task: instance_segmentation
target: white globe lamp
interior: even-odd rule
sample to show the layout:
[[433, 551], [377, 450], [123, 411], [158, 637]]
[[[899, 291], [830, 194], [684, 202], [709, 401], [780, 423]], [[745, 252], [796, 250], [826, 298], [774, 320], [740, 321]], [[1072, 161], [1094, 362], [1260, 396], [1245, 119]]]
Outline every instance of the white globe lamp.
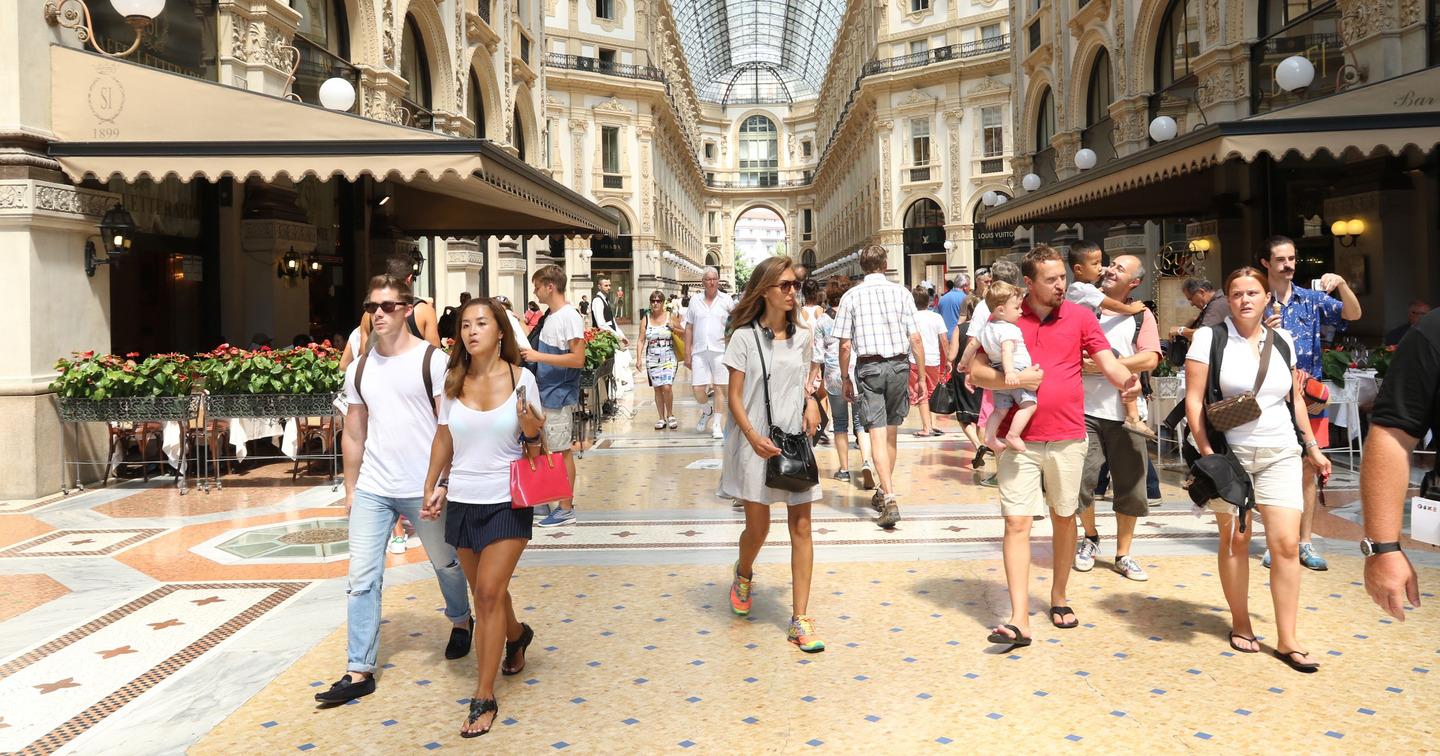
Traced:
[[996, 199], [995, 206], [999, 206], [1005, 204], [1009, 199], [1006, 195], [1002, 194], [998, 194]]
[[953, 240], [948, 240], [948, 239], [944, 242], [943, 246], [946, 251], [949, 251], [954, 249], [955, 244]]
[[139, 17], [152, 20], [162, 12], [165, 6], [165, 0], [111, 0], [112, 5], [118, 14], [127, 18]]
[[1303, 55], [1294, 55], [1285, 59], [1276, 67], [1275, 72], [1276, 81], [1284, 91], [1290, 92], [1307, 87], [1313, 82], [1315, 73], [1314, 65]]
[[1040, 188], [1042, 181], [1041, 177], [1034, 173], [1027, 173], [1022, 179], [1021, 183], [1023, 188], [1027, 191], [1034, 191]]
[[998, 195], [994, 190], [984, 192], [982, 196], [982, 203], [988, 207], [993, 207], [996, 203]]
[[319, 98], [322, 106], [328, 109], [338, 111], [349, 111], [355, 103], [356, 93], [354, 86], [346, 79], [342, 77], [333, 77], [323, 82], [319, 90]]
[[1088, 148], [1081, 148], [1075, 155], [1074, 162], [1076, 167], [1082, 170], [1088, 170], [1094, 167], [1097, 162], [1097, 156], [1095, 152]]
[[1161, 115], [1152, 120], [1149, 126], [1149, 133], [1152, 139], [1157, 142], [1167, 142], [1174, 138], [1178, 132], [1178, 126], [1176, 122], [1172, 117]]

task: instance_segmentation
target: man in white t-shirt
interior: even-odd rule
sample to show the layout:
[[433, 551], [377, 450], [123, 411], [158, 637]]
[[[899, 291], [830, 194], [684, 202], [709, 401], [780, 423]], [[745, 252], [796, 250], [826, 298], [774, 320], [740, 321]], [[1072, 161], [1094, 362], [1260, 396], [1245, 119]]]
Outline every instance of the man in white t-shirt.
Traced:
[[[920, 437], [940, 436], [944, 433], [934, 428], [932, 415], [929, 406], [929, 399], [941, 382], [945, 365], [949, 359], [949, 334], [942, 314], [929, 308], [933, 295], [924, 287], [917, 287], [913, 292], [915, 303], [915, 324], [922, 341], [925, 363], [923, 367], [917, 364], [913, 353], [909, 355], [910, 375], [908, 387], [911, 406], [918, 406], [923, 427], [913, 435]], [[919, 380], [922, 369], [925, 377], [923, 388]]]
[[454, 548], [444, 542], [445, 516], [430, 521], [421, 517], [425, 481], [436, 424], [438, 400], [444, 389], [445, 354], [410, 332], [405, 322], [413, 311], [410, 288], [403, 280], [387, 274], [371, 279], [364, 306], [373, 327], [372, 345], [346, 369], [345, 390], [348, 407], [343, 435], [345, 505], [349, 517], [348, 654], [346, 675], [314, 698], [321, 703], [340, 704], [374, 692], [381, 617], [381, 590], [387, 541], [399, 517], [404, 516], [413, 524], [435, 571], [445, 602], [445, 616], [454, 624], [445, 653], [450, 660], [469, 654], [474, 624], [469, 605], [469, 589]]
[[734, 302], [728, 294], [719, 291], [719, 271], [713, 267], [706, 267], [702, 275], [703, 295], [691, 297], [683, 317], [686, 352], [685, 366], [691, 370], [694, 398], [701, 406], [701, 415], [696, 428], [696, 433], [704, 433], [707, 425], [714, 418], [712, 438], [723, 438], [724, 401], [725, 391], [728, 386], [728, 370], [721, 361], [726, 348], [725, 331], [729, 316], [734, 307]]
[[[533, 293], [537, 301], [547, 306], [548, 311], [543, 320], [536, 348], [522, 346], [521, 353], [524, 361], [537, 364], [536, 375], [541, 405], [545, 412], [545, 442], [549, 450], [563, 454], [572, 489], [576, 478], [575, 462], [571, 451], [573, 440], [573, 416], [579, 404], [579, 378], [585, 363], [585, 330], [583, 318], [575, 307], [568, 303], [564, 295], [566, 276], [563, 269], [551, 263], [540, 268], [532, 276]], [[572, 524], [574, 520], [573, 498], [558, 503], [536, 524], [541, 527], [553, 527]]]
[[[1116, 519], [1116, 555], [1112, 569], [1131, 580], [1146, 581], [1149, 575], [1129, 553], [1138, 519], [1148, 515], [1146, 484], [1148, 453], [1144, 439], [1124, 428], [1126, 412], [1119, 393], [1089, 361], [1084, 365], [1084, 410], [1088, 444], [1081, 480], [1079, 517], [1085, 532], [1077, 547], [1074, 568], [1085, 573], [1093, 568], [1100, 544], [1094, 507], [1094, 494], [1102, 465], [1108, 464], [1112, 485], [1112, 506]], [[1120, 363], [1137, 375], [1154, 369], [1161, 359], [1158, 329], [1153, 314], [1146, 308], [1137, 315], [1101, 308], [1098, 322]], [[1101, 278], [1102, 297], [1125, 303], [1133, 290], [1143, 282], [1145, 271], [1142, 261], [1133, 255], [1118, 255]], [[1146, 405], [1142, 400], [1137, 404], [1143, 416]]]

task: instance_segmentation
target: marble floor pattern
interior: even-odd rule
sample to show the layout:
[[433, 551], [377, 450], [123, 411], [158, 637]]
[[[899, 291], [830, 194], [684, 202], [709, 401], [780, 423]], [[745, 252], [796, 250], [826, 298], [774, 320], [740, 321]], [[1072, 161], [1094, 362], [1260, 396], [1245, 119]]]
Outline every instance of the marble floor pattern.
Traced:
[[[917, 439], [903, 429], [898, 477], [904, 519], [892, 534], [874, 527], [864, 490], [832, 480], [834, 449], [817, 448], [826, 494], [812, 514], [817, 563], [810, 607], [829, 649], [807, 656], [783, 640], [789, 605], [788, 535], [778, 508], [758, 570], [755, 610], [750, 619], [733, 618], [725, 601], [742, 516], [718, 496], [720, 444], [694, 431], [695, 404], [680, 397], [681, 430], [657, 432], [642, 390], [580, 463], [577, 525], [537, 532], [511, 587], [520, 615], [538, 631], [526, 671], [499, 684], [500, 725], [481, 741], [461, 741], [456, 734], [475, 677], [474, 658], [447, 663], [440, 654], [447, 632], [430, 563], [419, 548], [388, 557], [379, 691], [353, 705], [317, 710], [312, 695], [342, 672], [347, 540], [340, 498], [319, 474], [292, 481], [289, 465], [252, 466], [227, 476], [223, 488], [181, 494], [166, 480], [122, 482], [66, 497], [0, 502], [0, 753], [386, 753], [470, 746], [488, 752], [926, 751], [979, 745], [1020, 752], [1053, 748], [1348, 752], [1379, 742], [1414, 751], [1434, 749], [1440, 637], [1429, 606], [1396, 624], [1371, 605], [1360, 583], [1354, 477], [1337, 475], [1317, 524], [1317, 543], [1331, 559], [1331, 571], [1304, 574], [1300, 635], [1325, 668], [1314, 677], [1296, 674], [1268, 655], [1236, 655], [1224, 642], [1227, 616], [1214, 570], [1214, 525], [1193, 516], [1173, 471], [1162, 471], [1162, 500], [1140, 524], [1134, 551], [1152, 575], [1145, 584], [1112, 573], [1114, 522], [1101, 502], [1102, 557], [1094, 572], [1072, 576], [1069, 594], [1083, 627], [1061, 632], [1047, 623], [1051, 525], [1035, 523], [1031, 608], [1036, 645], [1009, 653], [985, 643], [985, 627], [1006, 615], [996, 492], [970, 464], [973, 451], [950, 423], [941, 439]], [[1262, 638], [1275, 633], [1260, 553], [1261, 524], [1252, 561], [1251, 611]], [[1440, 551], [1412, 543], [1424, 590], [1440, 579]]]

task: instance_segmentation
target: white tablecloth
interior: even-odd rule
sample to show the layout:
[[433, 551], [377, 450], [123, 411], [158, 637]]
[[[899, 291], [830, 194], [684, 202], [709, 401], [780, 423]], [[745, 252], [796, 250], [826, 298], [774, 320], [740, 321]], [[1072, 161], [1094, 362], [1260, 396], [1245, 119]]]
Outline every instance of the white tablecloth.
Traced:
[[1377, 373], [1373, 370], [1347, 370], [1344, 377], [1345, 383], [1343, 387], [1328, 381], [1324, 381], [1330, 392], [1330, 417], [1333, 424], [1347, 429], [1347, 438], [1353, 441], [1361, 437], [1361, 426], [1360, 415], [1362, 407], [1371, 407], [1378, 396]]
[[[294, 418], [233, 418], [229, 420], [230, 426], [230, 443], [238, 460], [243, 460], [248, 456], [247, 441], [265, 438], [280, 438], [279, 447], [284, 454], [293, 459], [296, 455], [298, 425]], [[165, 423], [162, 430], [162, 449], [170, 465], [183, 474], [185, 470], [185, 460], [182, 456], [181, 431], [179, 422], [171, 421]], [[114, 463], [119, 464], [123, 459], [123, 450], [117, 447]]]

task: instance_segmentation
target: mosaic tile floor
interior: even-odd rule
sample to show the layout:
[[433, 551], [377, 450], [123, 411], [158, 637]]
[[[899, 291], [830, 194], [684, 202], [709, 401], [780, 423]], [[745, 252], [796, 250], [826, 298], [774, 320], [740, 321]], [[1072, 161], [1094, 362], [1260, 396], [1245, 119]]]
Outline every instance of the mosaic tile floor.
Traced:
[[[1316, 530], [1333, 569], [1304, 575], [1301, 633], [1326, 667], [1318, 676], [1299, 676], [1268, 655], [1239, 656], [1226, 647], [1212, 523], [1192, 517], [1173, 473], [1162, 472], [1162, 503], [1141, 523], [1134, 549], [1153, 579], [1133, 584], [1108, 570], [1115, 522], [1100, 508], [1106, 550], [1095, 572], [1074, 578], [1070, 599], [1085, 626], [1060, 632], [1035, 614], [1036, 645], [1010, 654], [985, 644], [985, 629], [1008, 609], [998, 565], [1001, 530], [996, 491], [976, 484], [991, 471], [970, 468], [971, 450], [949, 423], [938, 440], [901, 436], [900, 490], [904, 519], [892, 534], [873, 525], [865, 491], [831, 480], [835, 451], [818, 449], [826, 495], [813, 512], [817, 565], [811, 606], [830, 649], [809, 657], [783, 641], [789, 593], [787, 534], [778, 524], [761, 559], [754, 616], [742, 621], [729, 615], [724, 594], [742, 517], [717, 496], [719, 444], [692, 430], [697, 407], [682, 398], [680, 431], [651, 431], [653, 405], [633, 399], [580, 464], [579, 524], [537, 532], [513, 583], [519, 610], [539, 633], [526, 674], [501, 680], [501, 722], [493, 734], [466, 744], [490, 752], [914, 751], [981, 745], [1022, 752], [1044, 747], [1352, 751], [1377, 742], [1413, 751], [1434, 750], [1440, 635], [1429, 604], [1403, 624], [1386, 622], [1359, 586], [1353, 482], [1338, 476]], [[320, 475], [291, 480], [289, 465], [251, 466], [220, 488], [181, 495], [165, 480], [130, 481], [68, 497], [0, 502], [0, 752], [129, 754], [286, 752], [373, 753], [460, 747], [456, 731], [474, 679], [474, 659], [444, 663], [440, 651], [446, 636], [432, 570], [421, 549], [387, 557], [381, 688], [362, 702], [321, 712], [311, 697], [343, 667], [347, 525], [337, 495]], [[1050, 525], [1036, 523], [1032, 611], [1046, 608]], [[1258, 558], [1252, 576], [1252, 608], [1261, 634], [1274, 633]], [[1425, 589], [1440, 581], [1440, 551], [1414, 546]]]

